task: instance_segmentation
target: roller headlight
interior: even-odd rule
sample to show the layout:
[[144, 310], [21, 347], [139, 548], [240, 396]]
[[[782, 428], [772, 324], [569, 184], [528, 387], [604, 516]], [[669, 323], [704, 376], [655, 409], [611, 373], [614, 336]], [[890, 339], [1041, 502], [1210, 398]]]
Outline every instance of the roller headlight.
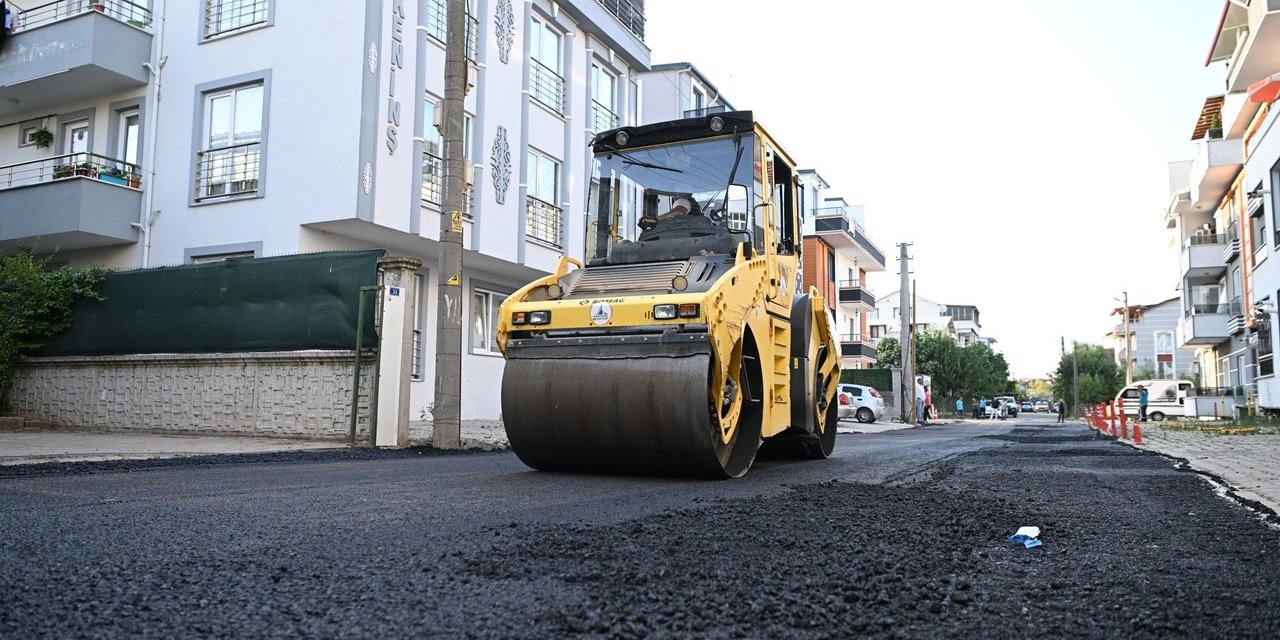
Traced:
[[723, 119], [719, 116], [715, 116], [710, 119], [709, 125], [712, 131], [718, 133], [723, 130], [724, 124]]
[[544, 325], [550, 323], [550, 311], [533, 311], [528, 314], [528, 323], [534, 325]]
[[674, 304], [661, 304], [655, 306], [653, 312], [655, 319], [663, 320], [666, 319], [673, 319], [677, 317], [677, 306]]
[[671, 285], [673, 290], [678, 291], [685, 291], [688, 286], [688, 282], [686, 276], [676, 276], [672, 281]]
[[615, 136], [615, 142], [620, 146], [624, 146], [628, 143], [629, 139], [629, 134], [624, 130], [622, 131], [618, 131]]

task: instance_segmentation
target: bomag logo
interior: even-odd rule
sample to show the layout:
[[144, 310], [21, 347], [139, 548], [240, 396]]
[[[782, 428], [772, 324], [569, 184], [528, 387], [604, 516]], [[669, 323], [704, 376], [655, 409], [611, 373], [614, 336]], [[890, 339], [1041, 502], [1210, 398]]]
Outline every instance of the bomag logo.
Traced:
[[592, 322], [597, 325], [602, 325], [607, 323], [611, 320], [612, 314], [612, 310], [611, 305], [607, 302], [594, 302], [591, 307], [590, 317]]

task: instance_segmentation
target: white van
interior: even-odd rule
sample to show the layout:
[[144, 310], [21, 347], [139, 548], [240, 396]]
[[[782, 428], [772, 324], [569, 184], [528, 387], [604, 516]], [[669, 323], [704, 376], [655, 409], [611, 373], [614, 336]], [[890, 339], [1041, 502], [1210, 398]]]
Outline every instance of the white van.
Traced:
[[1195, 395], [1193, 382], [1185, 380], [1141, 380], [1124, 387], [1116, 397], [1117, 402], [1123, 398], [1125, 415], [1136, 417], [1139, 413], [1139, 386], [1145, 387], [1148, 393], [1147, 415], [1150, 420], [1159, 422], [1169, 417], [1184, 417], [1195, 413], [1188, 414], [1186, 405], [1188, 397]]

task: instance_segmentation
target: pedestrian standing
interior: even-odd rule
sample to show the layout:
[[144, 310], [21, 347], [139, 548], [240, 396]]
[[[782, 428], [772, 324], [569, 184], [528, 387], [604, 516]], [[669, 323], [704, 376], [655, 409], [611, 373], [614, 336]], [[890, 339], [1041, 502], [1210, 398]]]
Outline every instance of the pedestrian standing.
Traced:
[[1147, 414], [1149, 395], [1147, 389], [1142, 385], [1138, 385], [1139, 397], [1139, 421], [1145, 422], [1147, 419]]
[[936, 419], [936, 416], [932, 399], [931, 386], [925, 386], [925, 415], [926, 423], [928, 419]]
[[979, 417], [983, 418], [987, 417], [988, 409], [988, 401], [984, 398], [978, 401], [979, 413]]
[[916, 416], [918, 426], [924, 426], [924, 416], [926, 393], [923, 383], [923, 377], [917, 376], [915, 382]]
[[1060, 399], [1056, 402], [1057, 422], [1059, 423], [1063, 423], [1065, 414], [1065, 404], [1064, 400]]
[[962, 398], [957, 398], [955, 402], [956, 408], [956, 418], [963, 418], [964, 414], [964, 402]]

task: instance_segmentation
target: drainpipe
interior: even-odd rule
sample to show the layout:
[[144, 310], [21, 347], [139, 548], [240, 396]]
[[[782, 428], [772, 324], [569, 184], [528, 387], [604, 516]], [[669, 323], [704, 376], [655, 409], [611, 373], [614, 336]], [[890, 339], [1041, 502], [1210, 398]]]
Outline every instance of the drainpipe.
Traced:
[[[145, 118], [150, 123], [148, 127], [144, 128], [145, 146], [144, 158], [146, 163], [143, 169], [146, 180], [143, 186], [143, 203], [139, 222], [131, 225], [141, 231], [143, 246], [141, 268], [150, 267], [151, 237], [151, 230], [155, 220], [159, 213], [154, 207], [156, 187], [156, 166], [158, 122], [162, 70], [168, 58], [163, 54], [166, 8], [166, 0], [155, 0], [153, 4], [152, 23], [155, 40], [150, 61], [142, 65], [148, 70], [150, 77], [146, 99]], [[150, 135], [146, 135], [146, 129], [150, 129]]]

